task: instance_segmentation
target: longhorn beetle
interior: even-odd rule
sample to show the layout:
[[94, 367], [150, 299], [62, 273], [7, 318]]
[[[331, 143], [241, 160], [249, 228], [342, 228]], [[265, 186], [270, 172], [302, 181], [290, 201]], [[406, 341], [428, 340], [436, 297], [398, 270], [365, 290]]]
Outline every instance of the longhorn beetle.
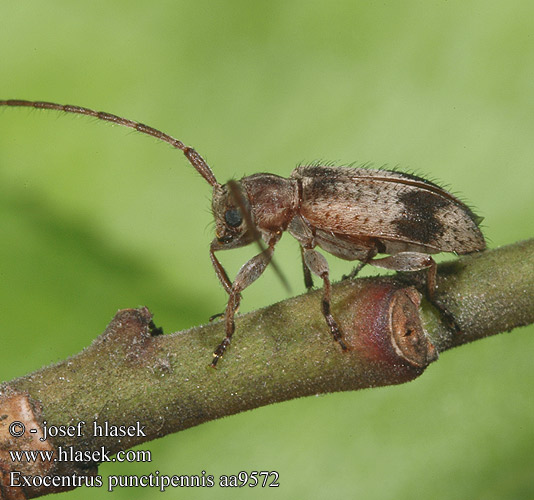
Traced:
[[[214, 368], [230, 343], [235, 329], [234, 317], [241, 300], [241, 292], [258, 278], [272, 260], [274, 248], [284, 231], [288, 231], [300, 244], [305, 284], [308, 289], [313, 288], [312, 273], [323, 280], [322, 312], [333, 337], [343, 350], [347, 350], [340, 328], [331, 313], [331, 284], [327, 260], [314, 248], [318, 247], [340, 258], [361, 263], [352, 276], [365, 264], [398, 271], [415, 271], [427, 269], [427, 289], [432, 299], [436, 285], [436, 264], [430, 255], [441, 252], [464, 254], [483, 250], [486, 245], [479, 227], [481, 220], [464, 203], [434, 183], [413, 175], [391, 170], [313, 165], [297, 167], [288, 178], [266, 173], [258, 173], [221, 185], [206, 162], [195, 150], [169, 135], [146, 125], [111, 114], [77, 106], [19, 100], [0, 100], [0, 106], [18, 106], [53, 110], [89, 116], [134, 129], [163, 141], [182, 151], [191, 164], [213, 188], [212, 209], [215, 220], [215, 237], [210, 246], [210, 257], [217, 276], [229, 297], [224, 315], [226, 336], [215, 350], [211, 364]], [[262, 251], [243, 265], [232, 282], [214, 252], [245, 246], [255, 241], [266, 244]], [[374, 258], [378, 254], [390, 254], [382, 258]]]

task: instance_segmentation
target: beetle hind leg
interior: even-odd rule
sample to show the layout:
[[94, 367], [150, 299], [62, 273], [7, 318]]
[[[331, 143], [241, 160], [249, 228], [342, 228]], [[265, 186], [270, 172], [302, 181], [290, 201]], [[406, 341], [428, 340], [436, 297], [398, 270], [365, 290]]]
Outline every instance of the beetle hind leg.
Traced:
[[437, 265], [431, 256], [422, 253], [412, 252], [401, 252], [401, 253], [382, 259], [371, 260], [369, 263], [374, 266], [381, 267], [398, 271], [412, 271], [427, 270], [427, 282], [426, 280], [428, 299], [432, 305], [437, 309], [448, 326], [458, 334], [462, 334], [462, 330], [452, 313], [436, 299], [437, 279]]
[[332, 334], [333, 340], [339, 343], [340, 346], [345, 352], [348, 348], [344, 342], [342, 333], [336, 321], [331, 313], [331, 283], [329, 277], [329, 268], [325, 257], [315, 250], [303, 248], [303, 255], [305, 264], [312, 273], [323, 279], [323, 287], [322, 310], [323, 314]]
[[433, 300], [435, 295], [437, 267], [436, 263], [430, 255], [418, 252], [402, 252], [380, 259], [373, 259], [368, 262], [373, 266], [398, 271], [405, 271], [410, 272], [423, 270], [427, 269], [427, 290], [430, 300]]

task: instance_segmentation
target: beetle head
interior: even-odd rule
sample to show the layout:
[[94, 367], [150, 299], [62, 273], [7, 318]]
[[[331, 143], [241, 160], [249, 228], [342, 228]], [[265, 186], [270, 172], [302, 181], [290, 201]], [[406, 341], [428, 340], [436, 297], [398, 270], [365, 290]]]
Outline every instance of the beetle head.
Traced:
[[212, 210], [215, 221], [216, 242], [223, 248], [235, 248], [247, 245], [258, 238], [256, 229], [252, 220], [250, 205], [242, 190], [241, 182], [231, 181], [226, 184], [214, 186], [212, 201]]

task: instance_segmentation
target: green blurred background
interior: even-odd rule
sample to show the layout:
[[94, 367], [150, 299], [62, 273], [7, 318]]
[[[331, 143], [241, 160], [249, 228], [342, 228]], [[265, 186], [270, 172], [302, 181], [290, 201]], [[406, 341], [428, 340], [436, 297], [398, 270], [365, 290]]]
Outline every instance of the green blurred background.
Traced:
[[[298, 163], [325, 160], [341, 164], [357, 161], [398, 166], [443, 182], [483, 214], [490, 248], [533, 236], [534, 90], [534, 4], [529, 1], [225, 1], [93, 2], [87, 4], [50, 0], [37, 2], [2, 2], [0, 9], [0, 97], [48, 100], [102, 109], [155, 126], [194, 146], [208, 161], [220, 181], [264, 171], [287, 176]], [[208, 246], [212, 236], [209, 187], [179, 153], [152, 139], [86, 118], [20, 109], [0, 110], [0, 314], [2, 325], [0, 380], [9, 380], [76, 353], [91, 342], [119, 308], [148, 305], [167, 333], [201, 323], [224, 307], [226, 297], [209, 263]], [[534, 498], [534, 407], [533, 330], [531, 326], [448, 352], [419, 379], [408, 385], [302, 399], [267, 407], [203, 425], [140, 447], [153, 452], [153, 463], [103, 465], [100, 474], [198, 474], [203, 470], [215, 476], [253, 470], [277, 470], [281, 476], [279, 489], [169, 489], [166, 498], [253, 498], [268, 494], [274, 498], [456, 498]], [[243, 311], [262, 307], [288, 296], [270, 270], [244, 294]], [[298, 294], [304, 292], [297, 244], [287, 235], [277, 247], [277, 261]], [[251, 247], [220, 255], [232, 275], [255, 250]], [[152, 498], [156, 491], [122, 489], [113, 498]], [[105, 488], [67, 492], [69, 498], [98, 498], [107, 494]], [[333, 275], [338, 278], [352, 266], [330, 257]]]

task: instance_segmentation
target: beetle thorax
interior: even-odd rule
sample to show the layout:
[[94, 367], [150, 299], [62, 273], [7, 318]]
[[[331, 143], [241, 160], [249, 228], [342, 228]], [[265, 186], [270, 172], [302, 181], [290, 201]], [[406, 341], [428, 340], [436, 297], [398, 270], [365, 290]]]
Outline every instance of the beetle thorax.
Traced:
[[290, 222], [295, 215], [299, 205], [298, 188], [297, 182], [292, 179], [287, 179], [273, 174], [259, 173], [242, 179], [241, 182], [251, 208], [251, 214], [256, 225], [259, 230], [271, 232], [280, 232], [286, 230]]

